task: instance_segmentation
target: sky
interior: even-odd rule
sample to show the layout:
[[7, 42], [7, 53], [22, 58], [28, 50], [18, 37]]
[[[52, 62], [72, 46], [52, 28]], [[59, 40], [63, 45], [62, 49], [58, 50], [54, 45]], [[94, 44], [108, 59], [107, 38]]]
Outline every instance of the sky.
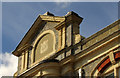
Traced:
[[[3, 70], [9, 74], [6, 75], [10, 75], [12, 74], [16, 71], [17, 61], [16, 57], [15, 57], [10, 53], [15, 49], [26, 33], [32, 25], [38, 16], [39, 15], [41, 15], [48, 11], [52, 13], [56, 16], [63, 16], [67, 14], [67, 12], [72, 11], [73, 11], [83, 18], [83, 20], [81, 24], [80, 25], [80, 34], [85, 37], [87, 38], [88, 37], [100, 30], [118, 20], [118, 2], [4, 2], [3, 0], [2, 5], [2, 53], [0, 53], [1, 58], [0, 59], [1, 64], [0, 69], [1, 70]], [[14, 66], [12, 73], [7, 72], [8, 70], [6, 69], [12, 70], [10, 66]], [[3, 72], [1, 75], [5, 75]], [[56, 1], [60, 1], [58, 0], [53, 0]], [[9, 60], [6, 58], [10, 58]], [[4, 62], [3, 60], [4, 58]]]
[[71, 2], [67, 3], [45, 2], [46, 3], [40, 2], [39, 3], [33, 2], [28, 3], [22, 2], [24, 3], [18, 2], [20, 3], [15, 3], [11, 2], [13, 3], [2, 3], [2, 48], [2, 52], [12, 52], [16, 47], [25, 34], [32, 25], [35, 20], [38, 16], [39, 14], [43, 14], [48, 11], [52, 13], [56, 16], [63, 16], [67, 14], [67, 12], [72, 11], [76, 12], [78, 15], [84, 18], [83, 21], [80, 26], [80, 34], [86, 37], [88, 37], [101, 29], [112, 23], [118, 19], [118, 3], [112, 2], [113, 3], [105, 2], [106, 3], [98, 2], [85, 2], [87, 3], [81, 2], [77, 2], [73, 3]]

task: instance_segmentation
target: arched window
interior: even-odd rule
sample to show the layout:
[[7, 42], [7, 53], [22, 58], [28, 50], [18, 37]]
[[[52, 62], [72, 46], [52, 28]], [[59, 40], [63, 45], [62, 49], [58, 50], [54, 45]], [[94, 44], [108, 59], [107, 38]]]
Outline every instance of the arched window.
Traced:
[[[93, 76], [96, 77], [109, 78], [120, 78], [120, 51], [115, 51], [117, 52], [110, 52], [113, 54], [110, 55], [109, 53], [109, 56], [105, 57], [98, 65], [95, 70]], [[113, 63], [113, 61], [114, 61], [114, 62]]]

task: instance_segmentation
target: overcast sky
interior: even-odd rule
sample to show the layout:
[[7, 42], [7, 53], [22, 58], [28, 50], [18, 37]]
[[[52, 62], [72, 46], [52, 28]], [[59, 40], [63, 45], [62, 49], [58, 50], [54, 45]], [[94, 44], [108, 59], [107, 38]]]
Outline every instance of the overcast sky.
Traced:
[[[38, 16], [39, 14], [43, 14], [48, 11], [52, 13], [56, 16], [63, 16], [67, 14], [67, 12], [72, 11], [76, 12], [79, 16], [83, 17], [83, 21], [80, 25], [80, 34], [85, 37], [87, 38], [88, 37], [100, 30], [118, 20], [118, 2], [61, 2], [63, 3], [57, 2], [17, 2], [3, 2], [2, 5], [2, 50], [3, 56], [4, 57], [0, 58], [0, 62], [4, 59], [1, 59], [7, 57], [11, 58], [11, 59], [6, 61], [1, 63], [3, 66], [0, 67], [0, 71], [2, 69], [4, 70], [5, 67], [10, 69], [12, 65], [11, 64], [17, 65], [16, 61], [17, 63], [16, 59], [14, 64], [11, 60], [12, 59], [16, 57], [14, 57], [11, 54], [11, 53], [16, 47], [19, 43], [25, 34], [32, 25]], [[9, 67], [7, 66], [5, 66], [9, 64], [10, 63]], [[56, 1], [61, 1], [59, 0], [53, 0]], [[109, 0], [112, 1], [114, 0]], [[117, 1], [119, 0], [115, 0]], [[0, 55], [1, 57], [1, 53]], [[15, 71], [15, 68], [14, 69]]]

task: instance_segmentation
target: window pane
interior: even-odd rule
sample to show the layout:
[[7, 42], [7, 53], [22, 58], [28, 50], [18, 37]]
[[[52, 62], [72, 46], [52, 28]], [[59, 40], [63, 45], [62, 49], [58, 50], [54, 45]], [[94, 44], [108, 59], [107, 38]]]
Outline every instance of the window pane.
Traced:
[[114, 78], [114, 73], [110, 73], [108, 74], [103, 78]]
[[118, 70], [118, 74], [119, 78], [120, 78], [120, 67]]

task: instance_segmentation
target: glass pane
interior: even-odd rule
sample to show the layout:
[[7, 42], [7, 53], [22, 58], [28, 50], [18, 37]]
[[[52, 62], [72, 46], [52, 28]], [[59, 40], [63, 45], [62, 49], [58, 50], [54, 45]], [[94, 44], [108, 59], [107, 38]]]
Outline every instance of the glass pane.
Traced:
[[110, 73], [108, 74], [103, 78], [114, 78], [114, 73]]
[[119, 78], [120, 78], [120, 68], [117, 70], [119, 71], [118, 74]]

